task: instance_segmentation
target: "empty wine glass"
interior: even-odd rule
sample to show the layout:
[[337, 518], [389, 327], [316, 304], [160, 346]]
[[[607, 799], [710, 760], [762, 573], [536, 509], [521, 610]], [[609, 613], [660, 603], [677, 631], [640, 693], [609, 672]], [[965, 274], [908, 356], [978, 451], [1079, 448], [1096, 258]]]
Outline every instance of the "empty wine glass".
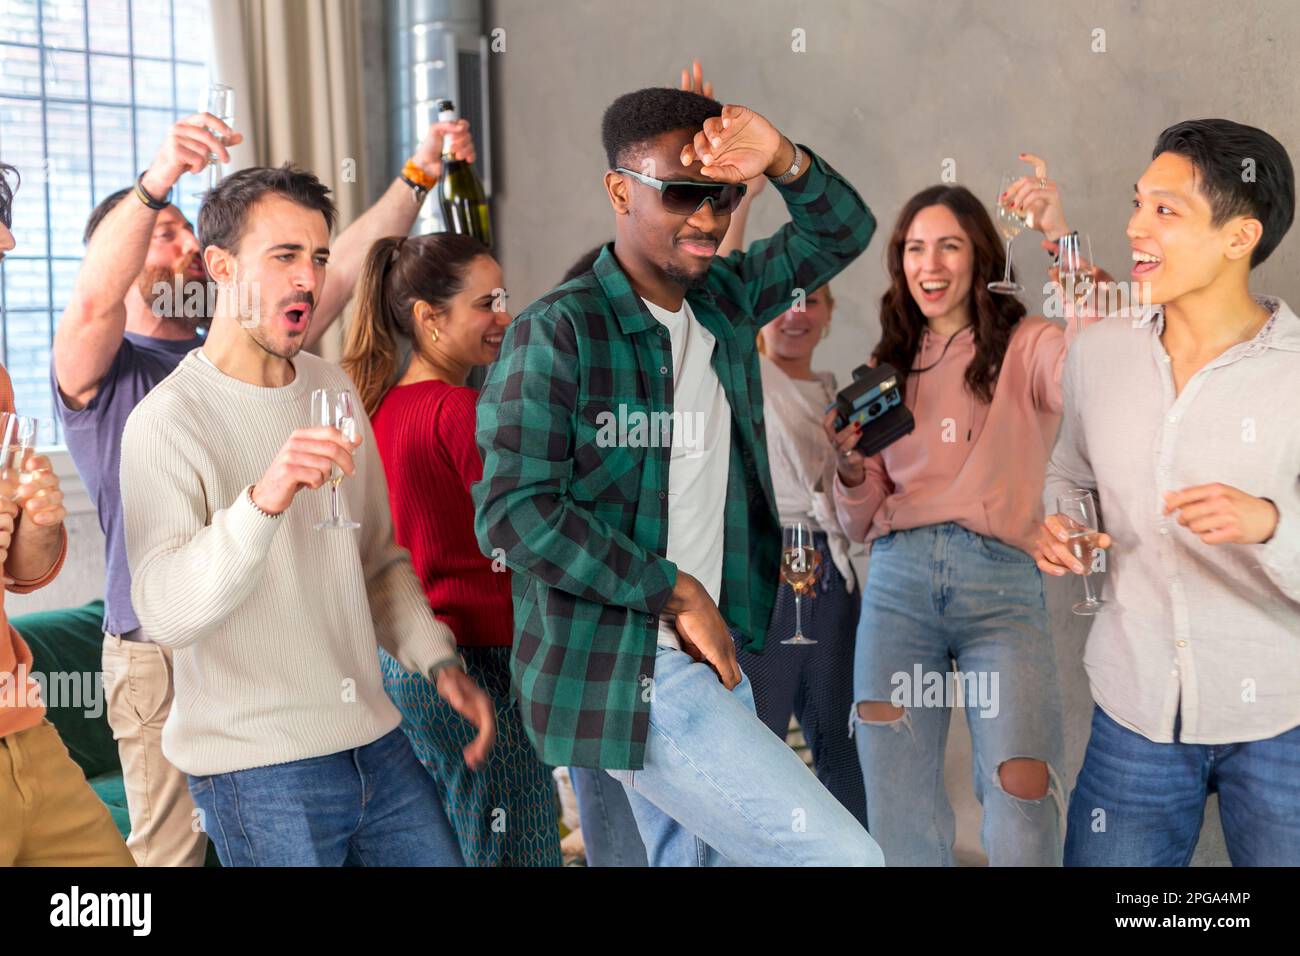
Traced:
[[1013, 295], [1023, 291], [1023, 287], [1012, 278], [1012, 245], [1016, 236], [1030, 223], [1028, 216], [1019, 213], [1009, 206], [1005, 205], [1002, 198], [1017, 178], [1005, 172], [1001, 178], [1000, 184], [995, 202], [996, 223], [1006, 243], [1004, 276], [1002, 280], [988, 283], [988, 290], [995, 293]]
[[[225, 84], [211, 83], [208, 88], [205, 111], [230, 127], [234, 121], [233, 108], [234, 90]], [[208, 165], [204, 173], [206, 177], [206, 187], [194, 193], [195, 198], [201, 198], [209, 191], [216, 188], [221, 178], [221, 165], [219, 155], [210, 152]], [[208, 130], [224, 142], [222, 134], [213, 128]]]
[[[311, 410], [312, 425], [337, 428], [348, 441], [355, 441], [357, 430], [353, 398], [349, 390], [319, 389], [313, 391], [311, 398]], [[314, 530], [356, 529], [360, 527], [359, 523], [342, 517], [339, 507], [339, 486], [344, 476], [342, 470], [335, 464], [329, 478], [331, 509], [331, 517], [314, 525]]]

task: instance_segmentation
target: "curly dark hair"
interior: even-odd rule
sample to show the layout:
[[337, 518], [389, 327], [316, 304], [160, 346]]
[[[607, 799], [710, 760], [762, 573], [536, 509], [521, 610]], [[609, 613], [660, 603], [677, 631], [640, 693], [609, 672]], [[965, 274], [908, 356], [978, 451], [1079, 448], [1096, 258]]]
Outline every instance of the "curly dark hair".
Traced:
[[605, 245], [603, 243], [590, 249], [571, 265], [564, 275], [561, 284], [565, 283], [591, 270]]
[[716, 100], [692, 92], [669, 88], [653, 87], [624, 94], [616, 99], [605, 111], [602, 122], [602, 140], [610, 169], [620, 166], [632, 167], [642, 155], [649, 141], [665, 133], [683, 129], [698, 130], [708, 118], [721, 116], [722, 105]]
[[971, 306], [975, 354], [965, 371], [966, 390], [985, 403], [991, 402], [994, 388], [1013, 330], [1026, 313], [1024, 305], [1014, 296], [994, 295], [987, 290], [988, 282], [1002, 278], [1006, 257], [991, 218], [979, 199], [965, 187], [954, 185], [934, 185], [914, 195], [900, 211], [886, 250], [886, 266], [892, 283], [881, 299], [882, 338], [872, 354], [877, 363], [887, 362], [903, 373], [912, 368], [927, 321], [910, 293], [903, 267], [903, 248], [912, 221], [923, 208], [942, 204], [952, 211], [972, 243], [973, 259]]
[[[12, 207], [13, 197], [21, 178], [16, 168], [6, 163], [0, 163], [0, 222], [7, 228], [12, 228]], [[15, 183], [11, 186], [8, 180], [12, 174]]]

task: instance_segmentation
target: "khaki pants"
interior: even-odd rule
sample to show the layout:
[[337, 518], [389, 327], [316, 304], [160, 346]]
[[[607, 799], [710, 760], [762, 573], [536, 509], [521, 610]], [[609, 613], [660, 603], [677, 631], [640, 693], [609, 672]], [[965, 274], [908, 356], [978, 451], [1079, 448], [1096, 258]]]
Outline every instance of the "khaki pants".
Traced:
[[134, 862], [105, 805], [90, 787], [80, 767], [73, 761], [53, 724], [46, 720], [37, 726], [0, 738], [0, 866], [134, 866]]
[[127, 845], [139, 866], [202, 866], [208, 840], [197, 824], [197, 816], [184, 773], [172, 766], [161, 752], [161, 733], [173, 701], [171, 653], [167, 648], [148, 642], [125, 641], [115, 635], [106, 635], [103, 648], [104, 681], [108, 699], [107, 717], [119, 747], [131, 827]]

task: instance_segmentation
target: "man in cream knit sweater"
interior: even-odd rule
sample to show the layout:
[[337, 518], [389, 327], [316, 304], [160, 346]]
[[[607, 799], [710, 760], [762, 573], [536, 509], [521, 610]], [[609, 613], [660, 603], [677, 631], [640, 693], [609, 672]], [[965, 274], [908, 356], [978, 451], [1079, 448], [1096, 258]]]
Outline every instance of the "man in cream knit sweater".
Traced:
[[[386, 482], [368, 421], [357, 399], [358, 444], [331, 427], [310, 427], [310, 394], [316, 388], [351, 388], [342, 370], [301, 350], [325, 275], [334, 208], [327, 189], [313, 175], [287, 167], [246, 169], [225, 178], [200, 209], [199, 229], [207, 268], [220, 290], [208, 339], [134, 409], [123, 433], [121, 480], [133, 603], [146, 632], [173, 652], [175, 699], [161, 739], [166, 758], [186, 773], [201, 823], [225, 865], [459, 865], [461, 857], [435, 788], [399, 728], [400, 715], [384, 693], [376, 653], [377, 642], [410, 670], [430, 676], [440, 695], [480, 731], [464, 754], [471, 768], [481, 764], [494, 738], [492, 702], [461, 670], [452, 633], [431, 614], [405, 551], [393, 541]], [[323, 487], [335, 466], [343, 471], [339, 505], [360, 530], [313, 530], [329, 506]]]

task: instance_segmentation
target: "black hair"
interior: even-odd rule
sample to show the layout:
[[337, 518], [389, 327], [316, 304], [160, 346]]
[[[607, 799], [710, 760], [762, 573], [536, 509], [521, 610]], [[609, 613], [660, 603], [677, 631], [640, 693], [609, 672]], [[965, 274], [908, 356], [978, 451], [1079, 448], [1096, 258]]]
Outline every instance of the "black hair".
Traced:
[[1263, 233], [1251, 256], [1251, 269], [1264, 262], [1280, 242], [1293, 221], [1295, 209], [1295, 179], [1292, 163], [1284, 147], [1273, 137], [1262, 130], [1224, 119], [1205, 119], [1180, 122], [1164, 130], [1157, 139], [1152, 158], [1168, 152], [1186, 157], [1195, 166], [1198, 189], [1210, 203], [1213, 223], [1216, 227], [1236, 216], [1243, 215], [1258, 219], [1263, 227]]
[[325, 218], [327, 230], [332, 232], [336, 217], [336, 208], [329, 196], [330, 190], [313, 174], [286, 163], [279, 167], [250, 167], [225, 176], [217, 186], [205, 195], [199, 214], [199, 239], [203, 246], [212, 245], [228, 251], [236, 251], [244, 231], [249, 210], [267, 194], [278, 194], [306, 208], [320, 212]]
[[571, 265], [564, 275], [561, 284], [565, 283], [591, 270], [604, 247], [604, 243], [596, 246], [585, 253]]
[[602, 122], [602, 139], [610, 170], [620, 166], [631, 167], [644, 151], [649, 141], [665, 133], [684, 129], [699, 130], [707, 119], [721, 115], [722, 105], [714, 99], [684, 90], [657, 87], [643, 89], [621, 95], [605, 111]]
[[[21, 178], [16, 168], [6, 163], [0, 163], [0, 222], [7, 228], [12, 228], [12, 209], [13, 197]], [[14, 184], [10, 185], [9, 178], [12, 173]]]
[[93, 210], [87, 221], [83, 236], [83, 243], [88, 243], [95, 231], [112, 209], [133, 192], [133, 188], [129, 187], [117, 191], [104, 198]]

